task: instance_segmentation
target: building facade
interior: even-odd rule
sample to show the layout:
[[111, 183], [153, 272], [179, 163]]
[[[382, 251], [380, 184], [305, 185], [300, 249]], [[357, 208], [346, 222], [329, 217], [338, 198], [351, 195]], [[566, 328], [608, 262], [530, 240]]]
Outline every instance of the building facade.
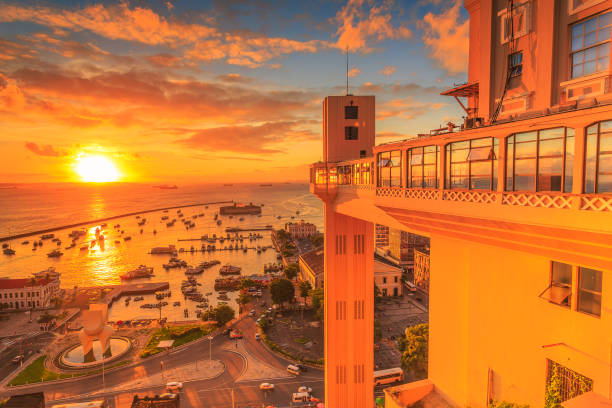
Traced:
[[306, 238], [311, 237], [317, 234], [317, 229], [315, 225], [311, 223], [306, 223], [303, 220], [297, 223], [290, 222], [285, 224], [285, 231], [290, 234], [290, 236], [294, 239]]
[[374, 261], [374, 274], [375, 284], [380, 291], [381, 296], [386, 297], [392, 297], [402, 296], [403, 292], [402, 276], [403, 272], [401, 268], [375, 258]]
[[5, 310], [18, 310], [22, 309], [26, 310], [44, 308], [49, 308], [52, 304], [52, 300], [59, 295], [59, 279], [35, 278], [12, 279], [8, 278], [0, 278], [0, 302]]
[[[411, 401], [426, 390], [442, 395], [453, 406], [485, 407], [494, 400], [543, 406], [547, 384], [556, 376], [562, 383], [561, 399], [580, 403], [580, 399], [612, 404], [612, 295], [612, 96], [610, 84], [610, 33], [612, 1], [586, 0], [465, 1], [470, 18], [468, 83], [443, 93], [459, 100], [467, 112], [463, 125], [435, 131], [417, 138], [375, 146], [368, 130], [374, 127], [373, 117], [361, 116], [362, 101], [373, 109], [373, 97], [326, 97], [323, 107], [324, 161], [311, 166], [311, 191], [325, 203], [325, 315], [326, 402], [335, 407], [370, 406], [372, 399], [371, 331], [373, 312], [368, 288], [373, 266], [360, 254], [370, 254], [374, 243], [373, 225], [377, 223], [430, 238], [429, 321], [429, 378], [421, 385], [393, 389], [398, 401]], [[354, 104], [360, 105], [358, 120], [344, 116]], [[359, 127], [358, 134], [345, 128]]]
[[376, 248], [389, 248], [389, 227], [384, 225], [376, 224], [375, 227], [375, 244]]
[[414, 277], [413, 282], [416, 287], [422, 290], [427, 293], [429, 292], [430, 262], [430, 258], [429, 251], [422, 251], [414, 250]]
[[322, 288], [324, 279], [324, 252], [323, 248], [318, 248], [303, 254], [299, 256], [298, 264], [300, 272], [300, 280], [309, 282], [312, 288]]
[[415, 250], [428, 250], [430, 244], [429, 242], [429, 238], [408, 232], [393, 228], [389, 229], [389, 251], [391, 256], [399, 261], [399, 265], [410, 275], [412, 275], [414, 266], [414, 254]]

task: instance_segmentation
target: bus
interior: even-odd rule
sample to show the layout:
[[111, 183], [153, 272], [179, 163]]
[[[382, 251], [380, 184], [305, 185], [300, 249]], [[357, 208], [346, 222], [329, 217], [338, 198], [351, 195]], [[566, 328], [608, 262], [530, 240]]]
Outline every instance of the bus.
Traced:
[[103, 400], [96, 400], [92, 401], [75, 403], [72, 403], [53, 405], [52, 408], [106, 408], [106, 405], [105, 405]]
[[396, 368], [392, 368], [383, 370], [375, 371], [374, 374], [374, 386], [391, 383], [403, 381], [403, 370], [398, 367]]

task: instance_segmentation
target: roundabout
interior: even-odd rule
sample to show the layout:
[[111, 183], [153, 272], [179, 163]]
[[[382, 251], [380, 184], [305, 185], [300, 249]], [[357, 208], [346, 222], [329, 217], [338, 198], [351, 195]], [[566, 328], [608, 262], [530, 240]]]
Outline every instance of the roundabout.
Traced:
[[66, 369], [88, 369], [98, 367], [114, 361], [127, 354], [132, 348], [132, 343], [130, 339], [126, 337], [111, 337], [107, 351], [103, 354], [101, 342], [98, 340], [93, 341], [92, 349], [93, 361], [87, 361], [82, 344], [74, 344], [66, 348], [57, 355], [55, 361], [59, 368]]

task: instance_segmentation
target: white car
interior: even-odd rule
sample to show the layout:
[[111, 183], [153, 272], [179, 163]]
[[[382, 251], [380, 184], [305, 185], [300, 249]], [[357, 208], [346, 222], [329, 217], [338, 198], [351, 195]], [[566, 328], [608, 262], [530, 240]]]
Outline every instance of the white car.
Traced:
[[310, 393], [308, 394], [312, 393], [312, 388], [310, 387], [304, 386], [300, 386], [298, 389], [298, 393], [303, 392]]
[[181, 390], [183, 387], [183, 383], [181, 382], [169, 382], [166, 384], [166, 388], [169, 390]]
[[252, 310], [248, 313], [248, 316], [253, 317], [255, 315], [255, 311], [254, 309]]
[[269, 383], [263, 382], [265, 383], [261, 383], [259, 388], [264, 391], [269, 390], [274, 390], [275, 386], [273, 385], [275, 384]]

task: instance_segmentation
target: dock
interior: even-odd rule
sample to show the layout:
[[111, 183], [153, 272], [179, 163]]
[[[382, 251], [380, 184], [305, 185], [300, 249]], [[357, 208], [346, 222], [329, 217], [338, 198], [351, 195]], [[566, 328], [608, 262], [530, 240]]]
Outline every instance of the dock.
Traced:
[[225, 232], [239, 232], [260, 231], [272, 231], [274, 227], [260, 227], [248, 228], [230, 227], [226, 227]]

